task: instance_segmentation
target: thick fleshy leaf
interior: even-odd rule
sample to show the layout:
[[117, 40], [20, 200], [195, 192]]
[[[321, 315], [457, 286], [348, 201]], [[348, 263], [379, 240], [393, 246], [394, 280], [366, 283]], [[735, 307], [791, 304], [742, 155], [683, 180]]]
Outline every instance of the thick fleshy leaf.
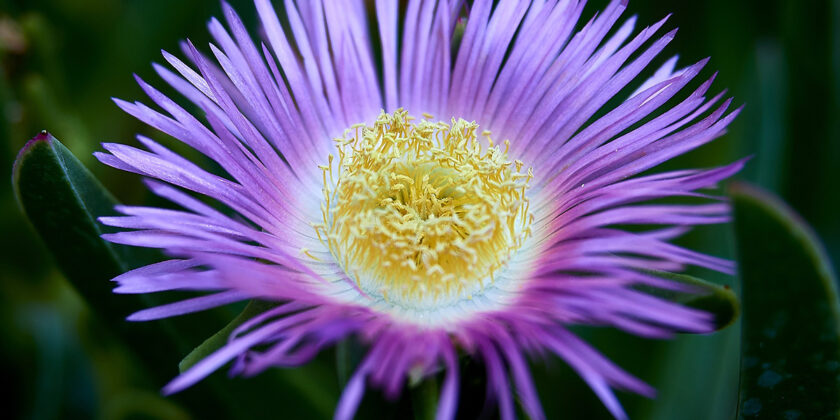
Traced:
[[[303, 399], [308, 402], [306, 411], [300, 412], [317, 413], [317, 417], [328, 418], [332, 413], [332, 409], [336, 404], [338, 396], [337, 390], [331, 386], [333, 382], [331, 373], [328, 368], [328, 357], [323, 357], [315, 361], [300, 367], [288, 369], [276, 369], [265, 372], [260, 377], [247, 379], [250, 386], [263, 389], [274, 381], [281, 383], [294, 384]], [[185, 356], [178, 365], [180, 372], [184, 372], [203, 359], [227, 344], [230, 334], [239, 326], [254, 317], [277, 306], [277, 303], [258, 300], [251, 300], [241, 313], [220, 330], [205, 340]]]
[[[14, 189], [21, 207], [53, 255], [62, 272], [89, 304], [98, 318], [123, 340], [153, 377], [153, 383], [163, 385], [173, 377], [181, 355], [189, 351], [192, 343], [200, 342], [212, 331], [213, 325], [223, 325], [228, 317], [225, 310], [211, 311], [180, 318], [149, 322], [127, 322], [126, 316], [138, 310], [165, 303], [152, 295], [113, 295], [111, 278], [129, 269], [154, 261], [155, 254], [140, 248], [124, 247], [104, 241], [100, 236], [109, 229], [97, 222], [98, 217], [114, 214], [115, 199], [66, 147], [45, 131], [28, 142], [20, 152], [14, 166], [13, 177]], [[316, 363], [309, 369], [292, 373], [264, 375], [244, 381], [230, 381], [218, 375], [175, 397], [189, 406], [191, 413], [201, 418], [225, 413], [250, 418], [274, 418], [281, 407], [295, 406], [288, 414], [292, 417], [315, 414], [320, 418], [328, 418], [337, 398], [337, 391], [324, 380], [325, 375], [313, 373], [323, 371], [323, 363]]]
[[178, 352], [172, 349], [188, 348], [190, 333], [180, 334], [172, 322], [148, 323], [132, 323], [125, 320], [126, 316], [135, 311], [161, 303], [148, 295], [114, 296], [111, 291], [113, 284], [110, 279], [129, 269], [154, 261], [154, 254], [145, 249], [124, 247], [106, 242], [99, 236], [109, 229], [97, 222], [97, 217], [114, 214], [115, 199], [67, 148], [47, 132], [42, 132], [26, 144], [15, 161], [13, 173], [13, 186], [20, 206], [46, 245], [63, 274], [90, 306], [97, 318], [121, 339], [129, 347], [155, 383], [165, 383], [172, 375], [170, 368], [178, 362]]
[[647, 271], [651, 274], [679, 283], [687, 285], [694, 289], [694, 293], [685, 293], [660, 289], [646, 288], [649, 293], [671, 301], [677, 302], [686, 306], [707, 311], [715, 316], [715, 326], [717, 331], [732, 324], [737, 318], [740, 310], [738, 300], [734, 292], [730, 286], [717, 284], [689, 275], [657, 271]]
[[740, 271], [743, 280], [743, 314], [740, 407], [740, 418], [837, 418], [840, 412], [840, 309], [834, 275], [825, 253], [813, 232], [794, 212], [778, 199], [752, 186], [738, 183], [732, 190]]
[[438, 404], [439, 388], [436, 377], [430, 377], [418, 383], [411, 388], [411, 393], [412, 407], [415, 420], [434, 420], [436, 413]]
[[[63, 144], [46, 132], [42, 132], [28, 143], [20, 152], [14, 165], [13, 184], [19, 204], [53, 256], [62, 272], [91, 306], [105, 324], [114, 327], [133, 349], [144, 349], [143, 344], [161, 338], [160, 327], [126, 322], [125, 317], [132, 312], [149, 306], [148, 297], [135, 296], [123, 298], [113, 297], [111, 278], [129, 269], [151, 261], [153, 256], [143, 250], [115, 245], [103, 240], [100, 235], [106, 232], [106, 227], [98, 223], [96, 217], [113, 214], [116, 200]], [[161, 346], [137, 353], [147, 363], [165, 363], [172, 360], [172, 355]]]
[[[130, 268], [148, 262], [148, 255], [139, 255], [132, 249], [111, 244], [99, 238], [106, 228], [96, 221], [96, 216], [113, 214], [116, 200], [65, 146], [44, 130], [24, 146], [15, 161], [13, 173], [13, 184], [18, 202], [53, 254], [63, 272], [69, 277], [92, 277], [108, 279]], [[103, 295], [111, 291], [107, 288], [98, 287], [94, 278], [78, 285], [93, 293]]]
[[275, 303], [257, 300], [251, 300], [240, 314], [223, 328], [208, 338], [183, 358], [178, 365], [180, 372], [184, 372], [201, 360], [227, 344], [230, 334], [240, 325], [252, 318], [268, 310], [277, 306]]
[[[737, 376], [739, 331], [730, 327], [738, 325], [740, 306], [735, 293], [739, 286], [733, 280], [720, 276], [714, 279], [719, 282], [732, 282], [732, 287], [687, 275], [647, 270], [649, 274], [691, 286], [695, 293], [680, 293], [645, 287], [645, 292], [691, 307], [708, 311], [715, 315], [716, 332], [709, 334], [680, 334], [669, 340], [651, 340], [609, 329], [583, 328], [575, 329], [578, 334], [613, 361], [656, 388], [657, 398], [650, 399], [625, 393], [618, 394], [630, 418], [657, 419], [694, 419], [725, 418], [734, 414], [737, 398], [738, 380]], [[608, 419], [613, 418], [576, 374], [561, 363], [550, 361], [543, 363], [533, 363], [532, 368], [548, 418], [577, 418]]]
[[336, 374], [340, 388], [344, 388], [352, 375], [361, 362], [367, 349], [354, 337], [349, 337], [337, 343], [335, 348], [336, 356]]

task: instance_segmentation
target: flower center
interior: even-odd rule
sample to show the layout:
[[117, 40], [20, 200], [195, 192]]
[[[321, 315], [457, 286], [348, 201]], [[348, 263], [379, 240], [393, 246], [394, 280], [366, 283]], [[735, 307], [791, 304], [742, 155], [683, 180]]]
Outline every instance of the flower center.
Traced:
[[344, 270], [365, 293], [401, 307], [420, 309], [452, 304], [461, 299], [468, 299], [494, 280], [494, 273], [501, 269], [529, 235], [533, 216], [528, 213], [529, 203], [525, 193], [533, 176], [531, 168], [523, 173], [523, 162], [508, 160], [508, 141], [503, 150], [492, 142], [489, 131], [482, 133], [489, 145], [483, 148], [477, 136], [478, 124], [453, 118], [451, 123], [421, 121], [416, 123], [401, 109], [392, 114], [382, 113], [372, 126], [356, 125], [336, 141], [339, 155], [336, 169], [331, 155], [328, 166], [323, 166], [325, 203], [323, 207], [323, 223], [315, 225], [319, 237], [328, 247]]

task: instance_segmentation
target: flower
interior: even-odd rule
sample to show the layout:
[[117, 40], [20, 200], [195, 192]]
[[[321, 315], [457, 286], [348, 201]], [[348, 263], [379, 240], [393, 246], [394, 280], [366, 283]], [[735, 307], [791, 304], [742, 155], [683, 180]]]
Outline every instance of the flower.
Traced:
[[[668, 243], [694, 226], [728, 221], [727, 203], [696, 190], [712, 187], [741, 169], [743, 161], [714, 169], [648, 173], [650, 168], [720, 137], [739, 110], [727, 114], [731, 99], [719, 104], [724, 93], [705, 98], [714, 76], [679, 101], [675, 96], [700, 73], [707, 59], [675, 71], [676, 56], [639, 84], [638, 77], [673, 38], [675, 31], [656, 36], [667, 18], [634, 34], [634, 16], [613, 31], [627, 3], [617, 0], [577, 30], [583, 4], [577, 1], [474, 1], [465, 21], [458, 18], [468, 6], [459, 0], [409, 1], [404, 11], [396, 1], [285, 1], [284, 25], [269, 0], [255, 1], [265, 42], [257, 46], [231, 6], [222, 4], [229, 31], [217, 19], [210, 22], [212, 60], [188, 42], [182, 45], [187, 63], [164, 51], [163, 55], [176, 72], [155, 64], [157, 74], [204, 113], [198, 118], [141, 79], [137, 82], [159, 108], [115, 100], [128, 114], [196, 149], [218, 165], [207, 170], [142, 135], [137, 138], [148, 150], [110, 143], [96, 157], [107, 165], [146, 176], [150, 190], [184, 208], [180, 210], [127, 206], [117, 208], [125, 216], [101, 218], [103, 224], [129, 229], [104, 236], [115, 243], [163, 249], [174, 258], [117, 276], [118, 294], [192, 290], [211, 293], [139, 312], [128, 319], [140, 321], [174, 316], [248, 299], [275, 301], [278, 305], [236, 328], [226, 345], [167, 384], [166, 393], [184, 389], [232, 360], [234, 374], [251, 375], [270, 367], [302, 365], [324, 348], [353, 335], [370, 347], [342, 394], [336, 418], [351, 418], [368, 384], [396, 397], [408, 379], [444, 372], [438, 418], [452, 418], [457, 408], [459, 351], [481, 360], [487, 371], [488, 397], [498, 403], [502, 419], [515, 416], [510, 387], [517, 389], [524, 411], [533, 418], [544, 418], [526, 363], [527, 355], [551, 353], [561, 357], [583, 378], [616, 418], [626, 417], [613, 392], [614, 387], [652, 397], [653, 389], [609, 361], [568, 330], [571, 325], [606, 325], [647, 337], [665, 338], [677, 331], [712, 331], [712, 315], [648, 295], [639, 286], [679, 290], [682, 286], [652, 275], [650, 270], [678, 271], [688, 264], [730, 273], [734, 264]], [[671, 197], [692, 197], [702, 204], [640, 203]], [[226, 211], [211, 207], [194, 194], [217, 201]], [[615, 97], [626, 99], [613, 109], [600, 111]]]

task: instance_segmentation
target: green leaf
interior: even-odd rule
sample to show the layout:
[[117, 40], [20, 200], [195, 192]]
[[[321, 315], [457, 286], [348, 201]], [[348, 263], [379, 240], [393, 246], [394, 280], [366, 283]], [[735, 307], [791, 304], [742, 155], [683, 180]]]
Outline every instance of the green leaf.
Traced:
[[778, 199], [752, 186], [739, 184], [733, 186], [731, 194], [733, 201], [740, 270], [743, 283], [743, 317], [740, 402], [739, 413], [741, 418], [779, 417], [792, 418], [837, 418], [840, 411], [840, 311], [834, 275], [819, 241], [804, 221]]
[[[113, 245], [99, 236], [107, 232], [106, 227], [97, 222], [97, 217], [114, 214], [115, 199], [66, 147], [47, 132], [42, 132], [25, 145], [15, 161], [13, 173], [13, 186], [20, 206], [50, 251], [62, 272], [91, 306], [102, 322], [120, 335], [126, 342], [139, 356], [146, 364], [171, 363], [173, 356], [163, 347], [146, 345], [161, 339], [161, 326], [126, 322], [125, 317], [132, 312], [149, 306], [148, 298], [140, 296], [113, 296], [110, 279], [129, 269], [153, 261], [147, 250]], [[162, 373], [157, 379], [165, 380]]]
[[185, 371], [226, 344], [230, 335], [236, 328], [252, 318], [260, 314], [277, 306], [277, 303], [257, 300], [251, 300], [241, 313], [223, 328], [208, 338], [201, 344], [195, 348], [181, 360], [178, 366], [181, 373]]
[[[333, 374], [328, 367], [327, 356], [300, 367], [277, 369], [272, 369], [255, 378], [247, 378], [248, 383], [251, 387], [265, 391], [278, 386], [294, 387], [298, 395], [294, 396], [295, 405], [300, 409], [301, 401], [306, 401], [306, 410], [299, 411], [309, 417], [314, 413], [318, 413], [314, 418], [329, 418], [332, 414], [338, 398], [335, 388], [331, 387]], [[250, 300], [241, 313], [220, 330], [205, 340], [182, 359], [178, 366], [180, 372], [184, 372], [203, 359], [226, 345], [230, 334], [239, 326], [254, 317], [276, 307], [279, 303], [259, 300]], [[276, 402], [278, 397], [265, 396]]]
[[[316, 418], [327, 418], [331, 416], [333, 408], [336, 404], [338, 396], [334, 388], [327, 385], [332, 383], [331, 374], [324, 360], [317, 360], [302, 367], [278, 369], [271, 369], [264, 373], [260, 377], [247, 379], [249, 385], [257, 389], [265, 390], [273, 385], [286, 384], [281, 386], [294, 386], [297, 396], [296, 405], [299, 409], [302, 401], [306, 401], [306, 409], [297, 413], [308, 413], [307, 417], [317, 412]], [[238, 327], [252, 318], [278, 306], [278, 303], [258, 300], [251, 300], [237, 317], [231, 321], [223, 328], [205, 340], [186, 355], [180, 362], [178, 366], [181, 373], [186, 371], [201, 360], [218, 350], [227, 344], [230, 334]]]
[[336, 344], [336, 374], [339, 386], [342, 390], [346, 385], [353, 373], [359, 365], [367, 349], [359, 342], [357, 338], [352, 336], [344, 339]]
[[[677, 293], [654, 289], [650, 293], [675, 302], [712, 313], [715, 317], [716, 332], [712, 334], [681, 334], [670, 340], [662, 342], [646, 342], [632, 350], [627, 347], [618, 347], [625, 351], [637, 351], [650, 359], [647, 367], [639, 372], [658, 390], [655, 400], [631, 399], [627, 407], [630, 417], [654, 420], [679, 418], [687, 420], [731, 417], [737, 404], [739, 343], [739, 328], [728, 328], [737, 322], [740, 308], [735, 292], [732, 288], [687, 275], [655, 271], [651, 273], [667, 279], [692, 286], [696, 294]], [[711, 400], [703, 390], [715, 389], [718, 395]], [[636, 364], [621, 365], [633, 369], [644, 365]]]
[[[186, 317], [139, 323], [124, 320], [129, 313], [165, 302], [155, 295], [113, 295], [110, 279], [126, 270], [154, 261], [156, 253], [146, 249], [116, 245], [103, 240], [100, 235], [111, 230], [97, 222], [98, 216], [113, 215], [117, 201], [65, 146], [46, 132], [42, 132], [28, 143], [20, 152], [14, 166], [13, 183], [18, 202], [54, 257], [60, 269], [93, 309], [98, 318], [124, 341], [159, 386], [172, 379], [180, 355], [192, 349], [191, 343], [202, 342], [214, 325], [221, 325], [230, 318], [225, 310], [207, 311]], [[316, 362], [301, 369], [275, 370], [256, 378], [234, 381], [217, 374], [175, 397], [189, 406], [193, 415], [199, 418], [234, 415], [249, 418], [276, 418], [276, 414], [281, 407], [289, 418], [313, 417], [328, 418], [337, 399], [323, 362]], [[193, 363], [226, 336], [220, 331], [187, 356]], [[249, 314], [238, 319], [249, 319], [258, 308], [252, 303]]]
[[[656, 341], [607, 328], [580, 327], [573, 329], [576, 333], [618, 365], [644, 380], [657, 389], [657, 398], [649, 399], [628, 393], [617, 393], [630, 418], [659, 419], [697, 419], [720, 418], [721, 413], [732, 414], [735, 408], [737, 387], [738, 330], [726, 327], [736, 322], [740, 311], [739, 302], [733, 289], [696, 277], [646, 269], [645, 273], [692, 286], [694, 293], [680, 293], [647, 287], [638, 288], [658, 297], [710, 312], [715, 315], [716, 332], [711, 334], [680, 334], [670, 340]], [[585, 383], [569, 368], [559, 361], [532, 362], [532, 370], [548, 418], [569, 418], [608, 419], [612, 417]], [[731, 399], [721, 396], [710, 402], [705, 390], [714, 389], [723, 392], [730, 390]]]
[[452, 36], [451, 43], [451, 48], [452, 58], [456, 57], [461, 45], [466, 28], [467, 18], [460, 18], [457, 22]]
[[[13, 185], [19, 204], [54, 256], [62, 271], [69, 277], [80, 277], [109, 278], [119, 274], [129, 268], [141, 265], [148, 261], [148, 255], [143, 256], [135, 253], [132, 248], [117, 246], [101, 239], [100, 235], [106, 232], [105, 227], [96, 221], [97, 216], [114, 214], [115, 199], [66, 147], [44, 130], [24, 146], [15, 161], [13, 173]], [[97, 287], [96, 282], [92, 279], [78, 284], [86, 291], [100, 296], [111, 292], [106, 288]]]
[[644, 270], [649, 274], [690, 286], [696, 290], [692, 293], [686, 293], [647, 287], [642, 288], [648, 293], [690, 307], [706, 311], [715, 316], [715, 329], [720, 330], [730, 325], [737, 319], [739, 312], [739, 305], [738, 300], [732, 288], [726, 285], [720, 285], [689, 275], [650, 270]]
[[415, 420], [435, 420], [437, 411], [439, 390], [437, 377], [432, 376], [419, 381], [415, 386], [410, 387], [410, 395], [412, 403], [412, 409]]
[[90, 306], [98, 321], [105, 325], [125, 343], [137, 361], [147, 368], [142, 370], [151, 376], [153, 383], [162, 384], [171, 379], [172, 373], [169, 367], [178, 363], [178, 352], [172, 349], [188, 349], [191, 335], [188, 328], [176, 329], [176, 324], [170, 320], [151, 323], [126, 322], [125, 317], [131, 313], [162, 302], [149, 295], [113, 295], [111, 279], [127, 270], [154, 261], [155, 253], [145, 249], [116, 245], [102, 239], [101, 234], [113, 231], [96, 221], [99, 216], [113, 215], [117, 201], [64, 145], [48, 133], [44, 131], [27, 143], [18, 155], [13, 168], [13, 186], [18, 203], [49, 250], [63, 274]]

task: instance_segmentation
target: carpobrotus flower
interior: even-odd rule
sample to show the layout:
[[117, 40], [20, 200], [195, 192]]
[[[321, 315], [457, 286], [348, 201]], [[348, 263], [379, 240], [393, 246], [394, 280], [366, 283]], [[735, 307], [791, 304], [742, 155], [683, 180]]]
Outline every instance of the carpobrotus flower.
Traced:
[[[712, 186], [739, 170], [741, 162], [714, 169], [644, 174], [648, 169], [721, 136], [738, 111], [726, 114], [730, 101], [719, 104], [722, 94], [706, 99], [711, 79], [667, 109], [662, 108], [699, 74], [706, 60], [676, 71], [671, 58], [648, 81], [635, 80], [673, 38], [673, 32], [656, 37], [665, 19], [633, 36], [635, 17], [613, 30], [627, 4], [613, 0], [601, 14], [575, 30], [584, 5], [577, 1], [474, 1], [463, 26], [457, 23], [467, 6], [461, 0], [409, 1], [402, 11], [396, 1], [285, 1], [283, 24], [268, 0], [256, 0], [266, 44], [256, 45], [231, 7], [223, 5], [229, 33], [218, 20], [210, 21], [212, 61], [189, 43], [182, 45], [191, 65], [163, 53], [177, 73], [155, 65], [162, 78], [202, 110], [204, 123], [142, 80], [138, 83], [165, 114], [139, 103], [117, 102], [126, 112], [210, 157], [222, 170], [206, 170], [145, 137], [137, 137], [148, 151], [118, 144], [104, 144], [110, 154], [96, 154], [106, 164], [162, 181], [148, 181], [150, 189], [185, 209], [119, 207], [124, 216], [102, 218], [103, 223], [132, 230], [106, 236], [112, 242], [163, 249], [175, 258], [116, 277], [121, 294], [198, 289], [213, 293], [136, 313], [129, 319], [148, 320], [184, 314], [247, 299], [274, 300], [278, 305], [237, 328], [226, 345], [169, 383], [166, 392], [180, 391], [232, 360], [235, 374], [254, 374], [272, 366], [294, 366], [307, 362], [322, 349], [354, 334], [371, 347], [345, 389], [336, 412], [338, 418], [352, 417], [368, 383], [395, 397], [409, 378], [446, 370], [437, 416], [451, 419], [456, 411], [459, 351], [481, 360], [487, 369], [488, 397], [498, 403], [502, 418], [514, 417], [510, 376], [529, 417], [544, 417], [525, 363], [527, 354], [553, 352], [580, 374], [616, 418], [625, 416], [611, 389], [623, 389], [650, 396], [653, 389], [611, 363], [569, 331], [569, 325], [607, 325], [647, 337], [667, 337], [675, 331], [710, 332], [711, 315], [644, 294], [638, 286], [678, 289], [682, 287], [652, 275], [650, 270], [677, 271], [690, 264], [730, 273], [733, 264], [668, 243], [694, 225], [726, 222], [726, 204], [638, 204], [668, 197], [714, 198], [695, 191]], [[218, 211], [184, 190], [214, 199], [231, 211]], [[598, 113], [615, 96], [627, 98], [614, 109]], [[642, 225], [627, 232], [615, 226]]]

